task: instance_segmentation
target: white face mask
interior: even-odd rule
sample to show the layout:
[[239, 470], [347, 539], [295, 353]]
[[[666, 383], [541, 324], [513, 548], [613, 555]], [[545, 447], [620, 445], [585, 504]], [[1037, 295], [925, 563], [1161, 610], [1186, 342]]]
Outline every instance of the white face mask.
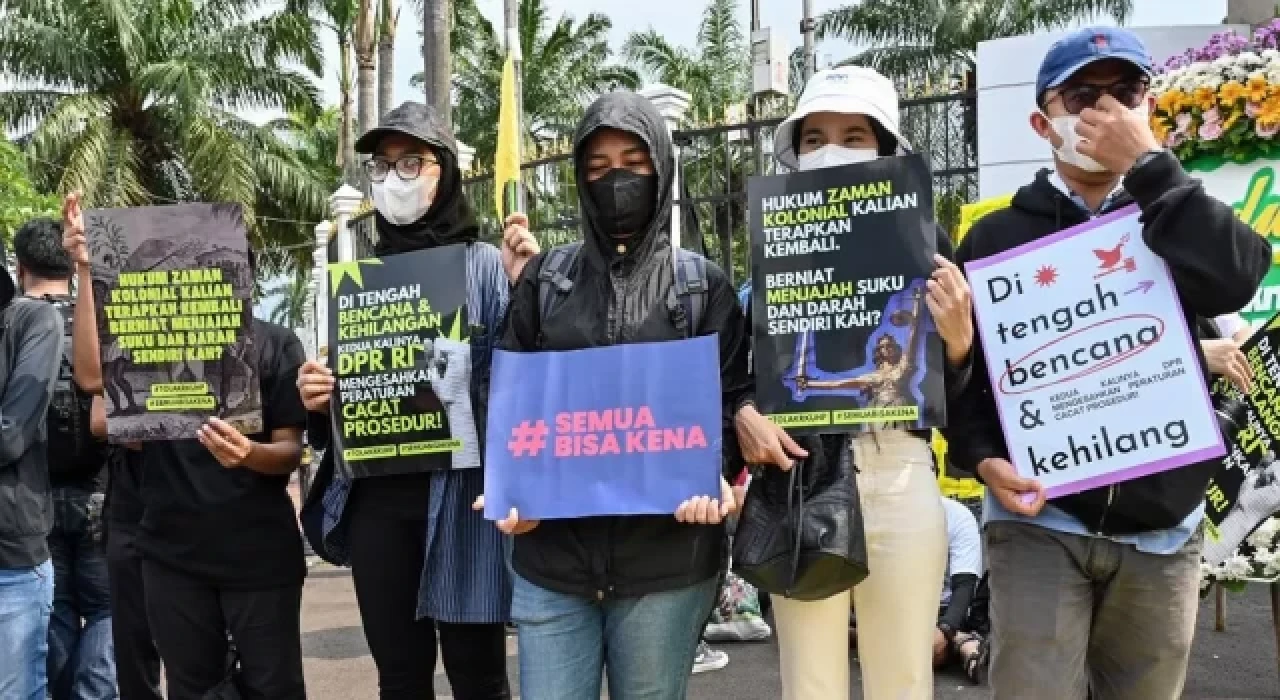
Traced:
[[829, 144], [812, 152], [798, 155], [799, 169], [805, 171], [869, 162], [878, 158], [878, 151], [873, 148], [850, 148], [835, 144]]
[[430, 208], [433, 201], [438, 183], [438, 178], [422, 174], [416, 180], [404, 181], [393, 168], [383, 183], [373, 183], [372, 189], [375, 208], [391, 223], [397, 225], [407, 225], [418, 221]]
[[[1050, 117], [1044, 115], [1050, 122], [1053, 130], [1062, 140], [1062, 146], [1054, 149], [1057, 156], [1063, 162], [1089, 172], [1102, 172], [1107, 169], [1095, 160], [1078, 152], [1078, 144], [1084, 140], [1076, 131], [1076, 127], [1080, 122], [1080, 117], [1076, 115], [1064, 115], [1056, 117]], [[1147, 103], [1144, 101], [1140, 106], [1131, 110], [1145, 121], [1149, 120]]]

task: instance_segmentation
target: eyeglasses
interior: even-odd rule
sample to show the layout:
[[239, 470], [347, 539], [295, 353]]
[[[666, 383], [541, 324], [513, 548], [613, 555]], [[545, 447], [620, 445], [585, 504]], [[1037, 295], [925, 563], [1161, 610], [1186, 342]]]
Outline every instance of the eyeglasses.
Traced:
[[1137, 108], [1146, 96], [1149, 86], [1149, 81], [1143, 77], [1122, 80], [1106, 85], [1091, 84], [1085, 83], [1070, 85], [1063, 88], [1045, 103], [1060, 98], [1066, 111], [1072, 115], [1079, 115], [1084, 109], [1093, 107], [1104, 94], [1108, 94], [1129, 109]]
[[393, 167], [401, 180], [410, 181], [417, 179], [421, 175], [423, 168], [440, 165], [436, 159], [418, 155], [408, 155], [393, 161], [383, 158], [375, 157], [365, 162], [364, 167], [370, 180], [375, 183], [383, 183]]

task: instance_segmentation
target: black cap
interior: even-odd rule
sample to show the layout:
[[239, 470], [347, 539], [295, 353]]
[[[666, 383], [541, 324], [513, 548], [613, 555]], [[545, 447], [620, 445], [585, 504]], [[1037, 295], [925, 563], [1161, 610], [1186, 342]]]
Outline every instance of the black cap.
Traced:
[[456, 142], [435, 111], [429, 105], [409, 100], [382, 116], [378, 126], [363, 134], [355, 143], [355, 152], [363, 154], [372, 154], [382, 138], [389, 134], [403, 134], [419, 140], [435, 148], [446, 150], [456, 158], [457, 154]]

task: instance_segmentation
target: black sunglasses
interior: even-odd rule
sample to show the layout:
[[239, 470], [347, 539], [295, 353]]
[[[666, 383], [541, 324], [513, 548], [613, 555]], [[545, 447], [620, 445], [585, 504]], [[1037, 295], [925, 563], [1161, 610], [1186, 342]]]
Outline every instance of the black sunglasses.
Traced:
[[411, 181], [418, 178], [424, 168], [440, 164], [433, 158], [417, 155], [408, 155], [393, 161], [378, 157], [365, 161], [364, 167], [371, 181], [375, 183], [383, 183], [393, 167], [402, 180]]
[[1108, 94], [1129, 109], [1136, 109], [1147, 95], [1150, 81], [1144, 77], [1123, 79], [1107, 85], [1084, 83], [1070, 84], [1062, 88], [1054, 95], [1045, 101], [1046, 105], [1055, 99], [1061, 99], [1065, 110], [1072, 115], [1079, 115], [1084, 109], [1094, 107], [1104, 94]]

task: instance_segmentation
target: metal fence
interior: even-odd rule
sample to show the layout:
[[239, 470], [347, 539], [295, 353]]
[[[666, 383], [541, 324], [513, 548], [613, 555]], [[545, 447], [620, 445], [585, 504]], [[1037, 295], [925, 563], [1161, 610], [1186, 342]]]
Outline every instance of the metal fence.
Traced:
[[[746, 187], [750, 176], [776, 174], [777, 167], [773, 157], [773, 139], [780, 117], [735, 124], [677, 131], [673, 137], [679, 147], [682, 190], [675, 199], [684, 217], [682, 245], [704, 253], [727, 271], [735, 282], [743, 279], [749, 269], [749, 237], [746, 218]], [[951, 232], [959, 219], [960, 206], [975, 200], [979, 191], [976, 151], [976, 96], [971, 91], [907, 99], [901, 105], [902, 132], [915, 151], [925, 156], [933, 172], [936, 215], [940, 223]], [[523, 163], [521, 174], [531, 226], [544, 248], [576, 240], [579, 235], [578, 194], [571, 153], [563, 152]], [[483, 238], [498, 240], [501, 226], [495, 206], [492, 175], [481, 175], [465, 179], [463, 185], [481, 225]], [[371, 217], [353, 221], [358, 256], [371, 255], [374, 238]]]

